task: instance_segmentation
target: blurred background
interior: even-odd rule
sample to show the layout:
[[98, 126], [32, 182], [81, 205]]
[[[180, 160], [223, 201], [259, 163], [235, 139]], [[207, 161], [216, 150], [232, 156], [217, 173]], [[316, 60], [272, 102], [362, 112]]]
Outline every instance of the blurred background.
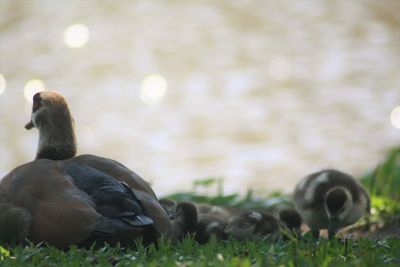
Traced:
[[375, 166], [385, 155], [389, 148], [400, 144], [400, 0], [364, 1], [291, 1], [285, 0], [227, 1], [106, 1], [0, 0], [0, 177], [17, 166], [33, 159], [36, 151], [38, 134], [36, 130], [26, 131], [23, 127], [30, 119], [32, 95], [39, 90], [57, 90], [66, 96], [75, 118], [80, 153], [90, 153], [118, 160], [147, 179], [159, 195], [191, 189], [193, 180], [211, 177], [223, 179], [225, 192], [244, 192], [250, 188], [260, 195], [279, 190], [289, 193], [303, 176], [323, 168], [337, 168], [355, 175], [361, 175]]

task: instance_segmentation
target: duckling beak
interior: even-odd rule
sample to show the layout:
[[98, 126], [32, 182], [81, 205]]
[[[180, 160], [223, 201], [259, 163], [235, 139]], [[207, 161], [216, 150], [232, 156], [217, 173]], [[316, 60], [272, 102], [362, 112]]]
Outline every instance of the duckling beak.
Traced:
[[29, 121], [25, 126], [25, 129], [29, 130], [35, 127], [32, 121], [33, 120]]
[[336, 218], [331, 218], [329, 221], [328, 234], [330, 239], [334, 237], [333, 236], [337, 233], [340, 228], [340, 221]]

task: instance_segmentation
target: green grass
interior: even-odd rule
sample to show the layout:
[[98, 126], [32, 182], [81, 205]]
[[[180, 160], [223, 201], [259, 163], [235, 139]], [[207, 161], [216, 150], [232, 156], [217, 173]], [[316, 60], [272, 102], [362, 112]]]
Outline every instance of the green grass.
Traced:
[[[136, 248], [126, 248], [105, 246], [99, 249], [79, 249], [73, 245], [69, 250], [62, 251], [44, 244], [36, 245], [0, 246], [0, 266], [236, 266], [364, 266], [400, 266], [400, 239], [388, 236], [382, 239], [355, 238], [312, 241], [307, 233], [303, 240], [281, 240], [273, 242], [269, 240], [241, 242], [235, 240], [219, 241], [213, 240], [205, 245], [199, 245], [190, 237], [174, 244], [167, 240], [162, 240], [157, 244], [144, 247], [138, 242]], [[386, 159], [373, 170], [364, 175], [361, 180], [369, 191], [371, 196], [372, 216], [367, 220], [361, 220], [357, 225], [364, 227], [373, 223], [383, 225], [394, 221], [400, 223], [400, 148], [394, 148], [388, 155]], [[174, 194], [169, 197], [182, 201], [192, 201], [245, 208], [273, 208], [279, 205], [291, 206], [289, 198], [276, 192], [267, 198], [255, 197], [250, 190], [244, 197], [237, 194], [223, 195], [223, 183], [218, 179], [207, 179], [194, 182], [193, 192], [183, 192]], [[216, 186], [216, 192], [214, 196], [203, 195], [196, 192]]]
[[174, 245], [169, 242], [161, 241], [158, 245], [158, 249], [154, 244], [147, 248], [140, 246], [136, 249], [126, 249], [106, 246], [98, 250], [90, 249], [78, 249], [74, 247], [67, 251], [62, 251], [48, 246], [18, 246], [9, 249], [9, 255], [3, 254], [0, 265], [7, 266], [88, 266], [92, 265], [105, 266], [268, 266], [383, 266], [400, 266], [400, 239], [388, 238], [382, 240], [356, 239], [350, 239], [343, 241], [338, 239], [330, 240], [322, 240], [318, 242], [308, 241], [299, 241], [293, 242], [287, 241], [269, 242], [268, 240], [260, 241], [239, 242], [235, 240], [220, 242], [213, 241], [205, 245], [199, 245], [190, 237]]
[[376, 196], [380, 196], [394, 198], [400, 200], [400, 147], [397, 147], [390, 150], [385, 160], [381, 163], [374, 169], [368, 172], [360, 178], [365, 187], [369, 190], [370, 194]]

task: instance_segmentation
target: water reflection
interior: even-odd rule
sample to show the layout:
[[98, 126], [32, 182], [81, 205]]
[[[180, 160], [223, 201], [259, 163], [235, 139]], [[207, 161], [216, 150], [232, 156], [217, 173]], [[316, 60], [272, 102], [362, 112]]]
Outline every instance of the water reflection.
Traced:
[[390, 118], [392, 125], [396, 128], [400, 129], [400, 106], [398, 106], [394, 108], [391, 113]]
[[160, 103], [161, 102], [166, 93], [167, 89], [167, 83], [165, 78], [160, 75], [154, 74], [155, 75], [150, 75], [143, 80], [140, 93], [140, 97], [143, 103], [151, 105]]
[[45, 90], [45, 86], [43, 82], [41, 80], [37, 79], [34, 79], [27, 82], [24, 88], [24, 95], [26, 99], [29, 103], [32, 103], [33, 101], [33, 96], [37, 93]]
[[[23, 127], [29, 119], [33, 91], [24, 97], [24, 82], [37, 76], [44, 80], [32, 87], [43, 90], [47, 83], [67, 97], [74, 115], [80, 153], [90, 153], [115, 159], [136, 171], [151, 182], [157, 194], [179, 190], [191, 189], [192, 180], [211, 176], [224, 177], [226, 192], [243, 192], [249, 188], [262, 192], [281, 190], [288, 192], [303, 175], [324, 168], [338, 168], [358, 176], [376, 165], [388, 148], [399, 144], [398, 109], [400, 102], [399, 1], [287, 1], [188, 1], [183, 4], [179, 1], [107, 1], [106, 5], [87, 1], [70, 1], [61, 4], [46, 0], [1, 0], [0, 4], [1, 16], [0, 71], [7, 80], [7, 90], [0, 98], [0, 174], [33, 159], [37, 144], [37, 131], [25, 131]], [[90, 41], [90, 49], [67, 49], [87, 46]], [[80, 24], [66, 27], [82, 20], [88, 25]], [[27, 114], [22, 113], [25, 104]]]
[[89, 31], [87, 27], [85, 25], [81, 24], [76, 24], [67, 28], [64, 33], [64, 41], [67, 46], [73, 48], [77, 48], [81, 47], [85, 45], [89, 39]]
[[2, 76], [4, 75], [0, 73], [0, 97], [3, 94], [6, 88], [6, 80], [4, 76]]
[[268, 67], [269, 74], [272, 79], [279, 81], [283, 81], [289, 78], [289, 77], [291, 73], [291, 65], [289, 61], [285, 58], [281, 57], [275, 57], [277, 58], [273, 58]]

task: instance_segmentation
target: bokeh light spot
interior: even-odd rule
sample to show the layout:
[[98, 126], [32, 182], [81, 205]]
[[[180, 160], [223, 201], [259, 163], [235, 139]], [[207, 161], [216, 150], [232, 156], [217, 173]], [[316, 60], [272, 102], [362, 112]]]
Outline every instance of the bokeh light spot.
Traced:
[[150, 75], [143, 80], [141, 88], [140, 97], [143, 103], [151, 105], [159, 103], [163, 98], [164, 97], [167, 90], [167, 83], [165, 78], [160, 75], [154, 74], [155, 75]]
[[85, 25], [81, 24], [76, 24], [67, 28], [64, 33], [64, 41], [67, 46], [73, 48], [78, 48], [84, 46], [87, 42], [89, 38], [89, 31], [87, 27]]
[[398, 107], [395, 107], [392, 111], [390, 115], [390, 119], [393, 126], [396, 128], [400, 129], [400, 106], [396, 106]]
[[44, 83], [40, 80], [38, 79], [34, 79], [27, 82], [24, 88], [24, 94], [27, 101], [31, 103], [33, 102], [33, 96], [38, 92], [44, 91], [45, 89]]
[[6, 80], [4, 76], [0, 73], [0, 94], [1, 96], [4, 92], [6, 88]]

